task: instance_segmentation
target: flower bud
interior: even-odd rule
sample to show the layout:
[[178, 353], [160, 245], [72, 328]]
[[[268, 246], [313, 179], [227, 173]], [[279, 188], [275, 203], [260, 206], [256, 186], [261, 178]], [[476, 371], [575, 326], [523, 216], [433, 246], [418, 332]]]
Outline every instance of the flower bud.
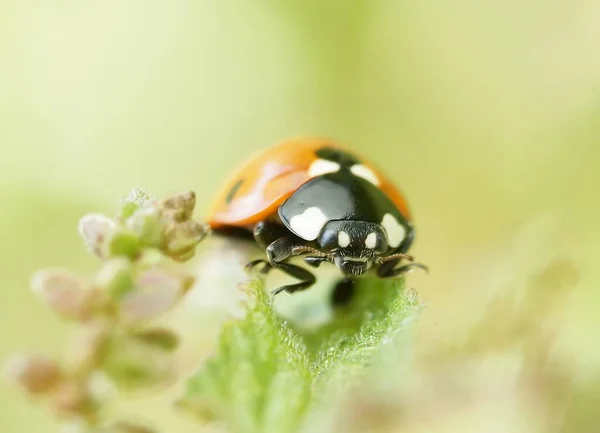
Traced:
[[59, 417], [75, 417], [79, 416], [84, 417], [89, 413], [92, 408], [93, 403], [84, 385], [80, 383], [72, 381], [65, 381], [58, 384], [58, 385], [53, 391], [51, 400], [54, 409]]
[[176, 222], [181, 222], [189, 220], [191, 217], [196, 204], [196, 197], [194, 191], [189, 191], [176, 194], [157, 203], [158, 209], [169, 219]]
[[164, 254], [158, 249], [154, 248], [144, 248], [142, 252], [137, 261], [137, 263], [141, 269], [156, 267], [166, 262]]
[[134, 188], [129, 194], [126, 198], [122, 200], [121, 208], [118, 216], [121, 221], [123, 221], [132, 216], [135, 212], [144, 207], [154, 200], [154, 196], [147, 191], [141, 188]]
[[5, 366], [5, 374], [8, 379], [16, 382], [28, 392], [32, 394], [42, 394], [48, 392], [62, 380], [63, 375], [58, 366], [57, 363], [43, 356], [37, 355], [16, 354], [9, 358]]
[[105, 258], [105, 251], [104, 246], [107, 238], [116, 225], [112, 219], [100, 214], [89, 214], [80, 219], [78, 227], [79, 232], [88, 250], [100, 258]]
[[185, 281], [181, 276], [174, 275], [163, 269], [155, 268], [144, 272], [137, 278], [134, 290], [123, 297], [120, 303], [120, 308], [122, 316], [127, 320], [134, 322], [149, 320], [157, 317], [173, 307], [180, 299], [184, 292], [185, 285]]
[[193, 258], [195, 254], [196, 250], [195, 245], [194, 245], [185, 249], [175, 252], [164, 252], [173, 260], [179, 262], [185, 262]]
[[127, 221], [127, 227], [138, 236], [142, 245], [150, 247], [161, 247], [164, 242], [164, 238], [165, 224], [159, 211], [154, 207], [147, 207], [136, 211]]
[[166, 234], [167, 241], [165, 254], [176, 257], [184, 257], [188, 258], [193, 256], [196, 245], [202, 241], [209, 231], [208, 226], [199, 222], [191, 220], [180, 224], [172, 225], [169, 229]]
[[57, 270], [45, 270], [39, 271], [33, 276], [31, 286], [33, 292], [57, 314], [66, 319], [78, 321], [84, 321], [88, 319], [92, 312], [95, 306], [96, 296], [89, 283], [80, 277], [65, 270], [55, 269]]

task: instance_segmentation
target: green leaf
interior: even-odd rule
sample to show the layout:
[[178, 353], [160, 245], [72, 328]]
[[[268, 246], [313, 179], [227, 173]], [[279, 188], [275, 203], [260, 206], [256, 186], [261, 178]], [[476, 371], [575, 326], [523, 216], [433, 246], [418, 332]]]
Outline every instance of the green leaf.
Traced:
[[224, 325], [215, 354], [189, 382], [186, 394], [182, 404], [207, 418], [221, 418], [229, 424], [231, 431], [247, 433], [254, 432], [275, 433], [295, 431], [310, 401], [311, 387], [311, 375], [305, 347], [300, 337], [293, 332], [291, 328], [278, 317], [272, 308], [270, 300], [260, 284], [254, 282], [247, 285], [248, 304], [245, 318]]
[[344, 390], [360, 381], [366, 368], [374, 361], [384, 347], [392, 343], [410, 318], [414, 317], [419, 308], [418, 298], [411, 292], [405, 294], [403, 280], [385, 281], [377, 279], [364, 279], [355, 285], [356, 292], [350, 304], [336, 310], [332, 321], [316, 330], [307, 331], [297, 324], [286, 323], [272, 307], [269, 296], [265, 294], [261, 285], [255, 282], [247, 285], [248, 298], [245, 317], [228, 323], [224, 326], [214, 355], [189, 382], [186, 393], [180, 404], [204, 418], [224, 420], [233, 433], [297, 432], [310, 414], [320, 412]]
[[404, 292], [404, 280], [362, 279], [357, 285], [355, 298], [333, 321], [312, 335], [305, 336], [305, 340], [310, 342], [312, 360], [311, 369], [315, 385], [321, 389], [320, 394], [324, 392], [331, 398], [335, 388], [340, 391], [354, 384], [353, 378], [360, 377], [361, 372], [370, 364], [383, 347], [393, 342], [395, 338], [416, 315], [420, 307], [420, 300], [414, 291]]

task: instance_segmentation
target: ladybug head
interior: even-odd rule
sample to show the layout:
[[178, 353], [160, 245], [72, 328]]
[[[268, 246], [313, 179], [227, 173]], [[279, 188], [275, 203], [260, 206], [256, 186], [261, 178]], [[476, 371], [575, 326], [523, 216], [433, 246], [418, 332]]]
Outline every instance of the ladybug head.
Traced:
[[374, 223], [362, 221], [340, 220], [334, 220], [327, 223], [320, 232], [317, 240], [321, 248], [332, 256], [332, 260], [339, 269], [346, 275], [361, 275], [367, 272], [379, 258], [387, 252], [389, 248], [385, 232], [381, 225]]

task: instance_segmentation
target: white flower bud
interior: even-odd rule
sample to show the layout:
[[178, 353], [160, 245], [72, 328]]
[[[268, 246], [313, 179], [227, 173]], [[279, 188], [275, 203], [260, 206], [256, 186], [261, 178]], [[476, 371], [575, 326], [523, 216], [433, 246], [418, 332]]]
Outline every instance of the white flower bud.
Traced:
[[104, 245], [106, 240], [116, 224], [115, 221], [101, 214], [89, 214], [80, 219], [78, 227], [79, 232], [88, 250], [100, 258], [104, 258], [106, 257]]
[[120, 304], [122, 317], [129, 321], [135, 322], [144, 321], [156, 318], [170, 309], [178, 302], [184, 293], [186, 280], [179, 276], [171, 274], [165, 270], [158, 268], [147, 270], [136, 279], [135, 289], [122, 298]]
[[95, 305], [96, 296], [90, 284], [82, 278], [65, 270], [56, 269], [38, 271], [32, 278], [31, 288], [35, 295], [51, 308], [51, 310], [61, 317], [69, 320], [84, 321], [88, 319]]

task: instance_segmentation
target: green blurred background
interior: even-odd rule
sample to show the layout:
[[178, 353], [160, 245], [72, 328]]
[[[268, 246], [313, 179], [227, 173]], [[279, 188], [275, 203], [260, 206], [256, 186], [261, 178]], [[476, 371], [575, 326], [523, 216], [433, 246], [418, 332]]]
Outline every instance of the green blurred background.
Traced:
[[[64, 265], [84, 271], [94, 270], [94, 260], [86, 255], [75, 231], [78, 218], [87, 211], [112, 212], [117, 199], [138, 185], [159, 195], [190, 188], [198, 193], [200, 211], [207, 208], [214, 190], [233, 168], [254, 151], [293, 136], [327, 136], [347, 143], [378, 162], [405, 191], [417, 222], [416, 256], [431, 267], [432, 274], [409, 279], [428, 305], [423, 333], [438, 323], [459, 323], [473, 312], [473, 305], [556, 257], [570, 261], [579, 276], [568, 303], [563, 353], [576, 361], [575, 369], [585, 383], [600, 364], [600, 350], [589, 339], [597, 341], [598, 273], [600, 155], [600, 3], [594, 0], [485, 2], [470, 0], [421, 2], [416, 0], [196, 1], [0, 1], [0, 256], [2, 268], [0, 303], [0, 357], [22, 348], [57, 353], [65, 328], [28, 291], [29, 276], [39, 267]], [[54, 432], [48, 413], [3, 384], [0, 390], [0, 432]]]

